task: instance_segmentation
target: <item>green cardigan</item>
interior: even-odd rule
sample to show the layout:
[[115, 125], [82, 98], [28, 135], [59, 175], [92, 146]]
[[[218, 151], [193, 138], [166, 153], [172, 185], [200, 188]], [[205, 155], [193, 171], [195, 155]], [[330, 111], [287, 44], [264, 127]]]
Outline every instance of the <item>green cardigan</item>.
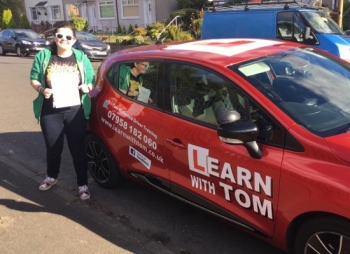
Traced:
[[[32, 67], [30, 73], [30, 80], [36, 80], [41, 82], [42, 86], [46, 87], [46, 80], [45, 73], [51, 57], [51, 49], [44, 49], [35, 55]], [[95, 73], [93, 68], [88, 58], [82, 51], [72, 48], [72, 50], [77, 61], [78, 69], [79, 69], [82, 81], [82, 84], [91, 84], [95, 86]], [[40, 92], [38, 96], [33, 102], [33, 108], [34, 114], [36, 119], [40, 122], [40, 118], [44, 97]], [[84, 112], [86, 119], [89, 119], [89, 115], [91, 111], [91, 100], [88, 94], [82, 94], [81, 98], [81, 102], [83, 106]]]
[[[120, 66], [119, 83], [119, 89], [124, 89], [127, 93], [129, 89], [130, 76], [131, 68], [130, 66], [122, 65]], [[142, 87], [143, 82], [142, 77], [143, 76], [139, 75], [139, 80]]]

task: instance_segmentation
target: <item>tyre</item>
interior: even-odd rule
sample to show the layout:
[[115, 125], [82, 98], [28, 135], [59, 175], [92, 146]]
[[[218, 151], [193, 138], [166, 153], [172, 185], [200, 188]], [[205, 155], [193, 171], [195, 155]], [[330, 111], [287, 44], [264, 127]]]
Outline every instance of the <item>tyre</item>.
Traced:
[[22, 54], [20, 46], [16, 46], [16, 52], [17, 56], [20, 56], [18, 57], [22, 56]]
[[331, 216], [323, 217], [316, 218], [307, 222], [301, 226], [297, 234], [295, 244], [295, 254], [317, 254], [315, 253], [324, 254], [350, 254], [350, 222], [349, 220]]
[[88, 160], [88, 168], [90, 173], [93, 178], [101, 187], [108, 188], [115, 188], [122, 183], [124, 179], [120, 172], [119, 168], [113, 157], [103, 142], [97, 136], [93, 134], [89, 134], [85, 140], [85, 150]]
[[0, 55], [4, 55], [2, 56], [6, 55], [6, 53], [3, 49], [2, 45], [0, 45]]

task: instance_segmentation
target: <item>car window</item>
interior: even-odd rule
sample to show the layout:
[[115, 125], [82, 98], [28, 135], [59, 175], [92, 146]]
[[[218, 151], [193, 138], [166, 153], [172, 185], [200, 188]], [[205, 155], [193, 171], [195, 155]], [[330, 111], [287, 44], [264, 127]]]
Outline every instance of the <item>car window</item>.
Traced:
[[9, 32], [8, 36], [11, 36], [12, 38], [16, 37], [16, 35], [13, 31], [9, 30]]
[[171, 83], [171, 89], [172, 113], [200, 122], [216, 126], [218, 125], [217, 120], [221, 112], [230, 109], [234, 109], [240, 113], [244, 118], [244, 99], [240, 93], [226, 81], [221, 78], [210, 71], [193, 66], [180, 63], [173, 63], [171, 66], [171, 73], [170, 77]]
[[[238, 73], [255, 87], [293, 120], [311, 132], [321, 137], [326, 137], [350, 131], [350, 67], [335, 57], [326, 55], [321, 52], [316, 52], [312, 48], [306, 47], [304, 49], [290, 50], [286, 52], [275, 54], [259, 60], [247, 63], [243, 63], [228, 67]], [[273, 83], [267, 83], [260, 77], [270, 75]]]
[[8, 38], [9, 34], [9, 30], [5, 30], [3, 31], [2, 32], [2, 37], [7, 38]]
[[[157, 101], [157, 90], [159, 87], [159, 76], [160, 62], [156, 61], [150, 61], [150, 62], [142, 60], [141, 61], [118, 63], [112, 66], [107, 72], [106, 77], [112, 86], [124, 96], [136, 101], [140, 103], [146, 104], [157, 107], [162, 107]], [[131, 74], [133, 73], [132, 69], [137, 67], [140, 70], [145, 72], [137, 77]], [[135, 90], [138, 95], [134, 96]]]
[[277, 16], [276, 37], [280, 39], [287, 40], [302, 42], [304, 41], [303, 34], [304, 28], [305, 30], [305, 25], [304, 23], [298, 14], [299, 13], [293, 12], [278, 12]]
[[76, 33], [77, 38], [78, 40], [91, 41], [100, 41], [100, 39], [92, 34], [88, 33]]
[[[258, 126], [259, 130], [258, 140], [280, 145], [283, 143], [283, 132], [281, 127], [256, 104], [247, 98], [242, 91], [237, 88], [235, 84], [224, 79], [211, 71], [194, 66], [180, 63], [172, 63], [170, 66], [170, 87], [171, 113], [198, 123], [208, 125], [214, 127], [218, 127], [218, 119], [221, 113], [227, 110], [234, 110], [240, 113], [242, 119], [252, 121]], [[267, 75], [266, 80], [270, 79]]]
[[41, 38], [40, 35], [33, 31], [29, 30], [24, 30], [26, 31], [21, 31], [17, 32], [17, 37], [20, 38], [35, 38], [33, 39]]

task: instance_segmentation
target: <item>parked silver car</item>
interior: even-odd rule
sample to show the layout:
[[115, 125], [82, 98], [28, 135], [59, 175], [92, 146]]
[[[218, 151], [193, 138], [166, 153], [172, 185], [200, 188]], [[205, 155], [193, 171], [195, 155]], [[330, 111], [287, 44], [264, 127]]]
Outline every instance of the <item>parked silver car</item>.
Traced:
[[103, 59], [108, 56], [111, 52], [110, 45], [100, 40], [99, 38], [92, 34], [87, 32], [76, 32], [77, 41], [76, 42], [73, 47], [81, 50], [91, 59]]

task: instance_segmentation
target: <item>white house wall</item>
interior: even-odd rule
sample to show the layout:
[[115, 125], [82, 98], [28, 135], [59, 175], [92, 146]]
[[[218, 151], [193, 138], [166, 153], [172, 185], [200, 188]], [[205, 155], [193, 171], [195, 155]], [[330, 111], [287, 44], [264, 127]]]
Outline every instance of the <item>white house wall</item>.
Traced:
[[[62, 21], [65, 20], [64, 12], [64, 8], [62, 2], [62, 0], [47, 0], [47, 3], [45, 7], [40, 7], [36, 9], [40, 12], [40, 15], [36, 16], [39, 18], [37, 20], [33, 20], [32, 15], [31, 8], [33, 7], [40, 2], [42, 2], [42, 0], [25, 0], [25, 4], [26, 12], [29, 22], [32, 22], [36, 24], [40, 24], [41, 22], [45, 22], [47, 21], [51, 23], [54, 23], [58, 21]], [[52, 11], [51, 7], [53, 6], [59, 6], [61, 14], [61, 18], [54, 19], [52, 16]], [[46, 13], [48, 15], [45, 15], [45, 11]]]
[[[47, 0], [47, 16], [42, 14], [38, 16], [39, 20], [32, 20], [30, 9], [43, 0], [25, 0], [25, 4], [27, 16], [30, 22], [37, 24], [47, 21], [52, 24], [58, 21], [64, 20], [68, 21], [70, 17], [67, 13], [66, 8], [68, 4], [75, 4], [78, 2], [85, 2], [85, 3], [77, 5], [79, 14], [88, 20], [89, 26], [89, 30], [108, 32], [116, 32], [119, 23], [122, 28], [124, 27], [128, 30], [129, 26], [147, 27], [147, 25], [158, 21], [162, 22], [170, 17], [170, 13], [176, 9], [177, 1], [175, 0], [138, 0], [138, 15], [132, 17], [125, 15], [121, 0], [87, 0], [83, 1], [75, 0]], [[113, 17], [103, 18], [100, 14], [99, 3], [103, 2], [112, 2], [112, 5], [109, 10], [113, 13]], [[61, 12], [61, 19], [52, 19], [51, 10], [51, 6], [55, 5], [59, 5]], [[135, 10], [131, 7], [132, 12]], [[119, 6], [115, 6], [117, 2]]]

